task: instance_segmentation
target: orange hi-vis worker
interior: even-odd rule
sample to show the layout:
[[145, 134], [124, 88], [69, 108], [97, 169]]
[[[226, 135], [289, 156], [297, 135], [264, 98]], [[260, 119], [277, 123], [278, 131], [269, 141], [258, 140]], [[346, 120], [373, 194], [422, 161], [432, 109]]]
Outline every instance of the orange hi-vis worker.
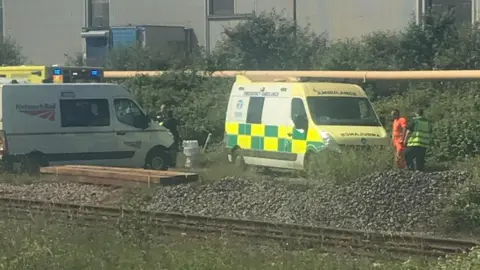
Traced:
[[405, 144], [403, 142], [407, 126], [407, 122], [406, 118], [400, 116], [400, 113], [398, 109], [394, 109], [391, 114], [393, 121], [392, 143], [395, 150], [395, 160], [397, 168], [402, 169], [406, 168], [406, 162], [404, 156], [406, 148]]

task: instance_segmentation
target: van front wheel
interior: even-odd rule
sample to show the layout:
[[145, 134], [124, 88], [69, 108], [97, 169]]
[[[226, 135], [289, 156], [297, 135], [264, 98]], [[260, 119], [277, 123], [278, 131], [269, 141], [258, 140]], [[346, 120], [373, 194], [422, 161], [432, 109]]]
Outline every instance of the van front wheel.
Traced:
[[147, 158], [147, 168], [153, 170], [167, 170], [169, 166], [170, 162], [170, 157], [167, 151], [163, 151], [159, 149], [155, 150], [150, 153], [149, 154]]

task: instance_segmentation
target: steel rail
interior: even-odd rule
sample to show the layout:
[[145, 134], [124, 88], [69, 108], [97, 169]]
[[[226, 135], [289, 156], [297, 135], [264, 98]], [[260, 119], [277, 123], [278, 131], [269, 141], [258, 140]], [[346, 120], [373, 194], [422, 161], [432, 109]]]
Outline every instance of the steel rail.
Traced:
[[402, 234], [397, 234], [325, 227], [278, 223], [273, 222], [217, 217], [165, 212], [157, 212], [102, 206], [84, 205], [43, 201], [8, 198], [0, 197], [0, 217], [11, 217], [16, 218], [40, 215], [58, 217], [62, 216], [75, 222], [82, 221], [90, 225], [100, 223], [115, 225], [122, 222], [139, 221], [165, 232], [188, 232], [194, 234], [209, 233], [224, 233], [228, 235], [247, 237], [264, 240], [271, 240], [290, 243], [294, 245], [313, 247], [329, 247], [389, 252], [399, 254], [406, 254], [436, 257], [463, 252], [467, 252], [472, 248], [478, 246], [478, 242], [472, 240], [452, 239]]

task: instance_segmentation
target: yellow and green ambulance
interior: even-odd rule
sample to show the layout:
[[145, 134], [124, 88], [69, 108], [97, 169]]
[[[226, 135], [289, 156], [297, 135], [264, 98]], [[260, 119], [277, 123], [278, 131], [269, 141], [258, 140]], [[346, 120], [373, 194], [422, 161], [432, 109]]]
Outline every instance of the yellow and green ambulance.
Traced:
[[307, 158], [312, 154], [327, 150], [341, 153], [345, 146], [367, 147], [372, 146], [385, 146], [389, 144], [389, 137], [366, 94], [362, 88], [355, 84], [323, 82], [307, 82], [300, 78], [275, 78], [268, 76], [251, 76], [237, 75], [231, 91], [226, 115], [225, 130], [225, 142], [229, 161], [239, 165], [249, 165], [299, 170], [305, 170], [307, 162]]

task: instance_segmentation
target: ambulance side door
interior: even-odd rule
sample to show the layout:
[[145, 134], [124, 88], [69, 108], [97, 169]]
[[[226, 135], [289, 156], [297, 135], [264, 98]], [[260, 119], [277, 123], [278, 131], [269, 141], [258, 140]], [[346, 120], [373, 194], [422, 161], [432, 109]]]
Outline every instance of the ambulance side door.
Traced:
[[290, 104], [290, 99], [285, 96], [280, 96], [278, 97], [266, 98], [263, 111], [262, 123], [265, 125], [264, 148], [266, 152], [264, 156], [268, 159], [268, 166], [290, 169], [293, 168], [293, 163], [296, 159], [296, 155], [291, 152], [291, 139], [288, 134], [291, 132], [290, 123], [290, 112], [289, 108]]

